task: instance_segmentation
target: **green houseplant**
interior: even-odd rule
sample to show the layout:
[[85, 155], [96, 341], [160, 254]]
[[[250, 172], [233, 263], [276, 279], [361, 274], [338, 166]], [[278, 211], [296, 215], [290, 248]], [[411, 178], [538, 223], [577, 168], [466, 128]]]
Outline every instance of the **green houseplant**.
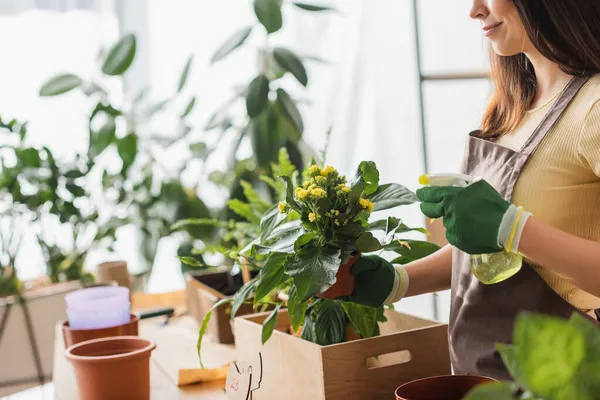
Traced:
[[[125, 74], [136, 59], [136, 39], [134, 35], [125, 35], [106, 51], [100, 53], [98, 71], [95, 75], [84, 78], [72, 73], [65, 73], [52, 77], [41, 86], [40, 95], [46, 97], [55, 96], [75, 90], [81, 91], [88, 100], [90, 107], [88, 122], [88, 149], [86, 153], [78, 155], [77, 177], [103, 189], [93, 197], [99, 202], [100, 218], [110, 209], [110, 223], [105, 233], [114, 235], [115, 230], [125, 224], [132, 224], [136, 226], [140, 235], [140, 251], [147, 263], [146, 274], [150, 273], [159, 240], [171, 233], [169, 227], [175, 220], [192, 217], [201, 218], [210, 216], [210, 211], [196, 193], [197, 188], [184, 185], [180, 177], [182, 170], [187, 167], [187, 159], [183, 159], [177, 171], [170, 170], [163, 165], [162, 155], [177, 145], [189, 141], [192, 128], [186, 119], [195, 106], [195, 96], [183, 97], [183, 90], [187, 84], [193, 61], [191, 57], [185, 63], [173, 95], [160, 101], [149, 100], [150, 87], [145, 87], [130, 98], [126, 98], [121, 102], [115, 102], [106, 87], [106, 83]], [[154, 124], [156, 115], [169, 110], [174, 110], [177, 116], [173, 122], [173, 130], [157, 136]], [[195, 237], [207, 240], [212, 238], [213, 229], [192, 232]], [[121, 165], [106, 162], [106, 154], [116, 155]], [[52, 259], [56, 252], [42, 242], [48, 258]], [[191, 144], [192, 150], [197, 150], [198, 144]], [[90, 222], [86, 219], [82, 224]]]
[[512, 345], [498, 344], [497, 347], [508, 370], [515, 381], [488, 385], [476, 388], [464, 400], [502, 400], [525, 399], [548, 400], [568, 400], [575, 399], [588, 400], [597, 399], [600, 393], [600, 330], [590, 321], [576, 313], [568, 320], [540, 315], [524, 313], [518, 317], [514, 331]]
[[[331, 166], [323, 167], [314, 164], [305, 171], [303, 185], [295, 186], [297, 172], [292, 166], [285, 169], [280, 178], [286, 185], [285, 190], [281, 190], [282, 202], [273, 205], [257, 220], [256, 211], [251, 204], [256, 202], [238, 204], [236, 208], [258, 227], [257, 234], [245, 247], [227, 253], [232, 257], [241, 258], [251, 268], [259, 271], [258, 275], [243, 286], [232, 299], [225, 299], [213, 308], [231, 302], [231, 318], [235, 317], [237, 311], [244, 302], [251, 301], [256, 308], [275, 307], [263, 325], [263, 343], [269, 339], [276, 324], [278, 312], [283, 305], [288, 307], [293, 331], [297, 332], [301, 327], [301, 335], [306, 340], [323, 345], [344, 342], [349, 325], [361, 338], [379, 335], [378, 322], [384, 321], [383, 306], [373, 307], [355, 303], [349, 299], [326, 299], [319, 296], [335, 283], [338, 270], [347, 263], [354, 251], [365, 254], [386, 250], [397, 253], [394, 263], [405, 263], [437, 251], [438, 247], [430, 243], [410, 240], [402, 241], [397, 238], [398, 234], [420, 229], [409, 228], [395, 217], [369, 222], [371, 212], [385, 210], [415, 202], [416, 196], [403, 186], [396, 184], [379, 185], [379, 173], [373, 162], [362, 162], [350, 183]], [[383, 261], [378, 255], [362, 256], [363, 268]], [[201, 327], [198, 348], [200, 354], [202, 338], [212, 314], [208, 312]], [[273, 188], [279, 183], [266, 177]], [[205, 221], [188, 221], [184, 223], [205, 223]]]

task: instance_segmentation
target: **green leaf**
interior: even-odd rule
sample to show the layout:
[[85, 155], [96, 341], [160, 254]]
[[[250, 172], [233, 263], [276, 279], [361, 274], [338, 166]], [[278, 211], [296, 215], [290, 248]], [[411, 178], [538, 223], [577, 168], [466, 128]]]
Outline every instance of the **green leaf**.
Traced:
[[191, 98], [186, 107], [182, 115], [182, 118], [188, 116], [193, 109], [194, 108], [196, 99], [195, 96]]
[[256, 277], [247, 283], [234, 294], [233, 303], [231, 313], [231, 319], [233, 319], [241, 306], [247, 299], [252, 293], [255, 289], [258, 282]]
[[491, 383], [480, 385], [473, 389], [463, 400], [515, 400], [519, 398], [516, 395], [518, 388], [515, 384], [503, 382], [505, 383]]
[[135, 57], [136, 51], [136, 38], [132, 33], [121, 38], [118, 42], [114, 44], [108, 52], [101, 68], [103, 73], [113, 76], [124, 74], [131, 65]]
[[183, 87], [184, 88], [188, 78], [189, 73], [193, 60], [193, 55], [190, 55], [187, 60], [185, 64], [179, 79], [177, 90], [178, 93], [182, 91]]
[[225, 41], [213, 55], [210, 60], [211, 64], [221, 60], [243, 44], [247, 39], [251, 33], [252, 29], [252, 26], [248, 26], [243, 28], [236, 32]]
[[39, 91], [39, 96], [53, 96], [65, 93], [70, 91], [80, 86], [82, 81], [79, 77], [73, 74], [61, 74], [51, 78], [43, 84]]
[[314, 322], [311, 318], [310, 313], [305, 313], [304, 323], [302, 325], [302, 330], [301, 335], [302, 339], [306, 340], [313, 343], [317, 343], [317, 340], [315, 330], [315, 326]]
[[[384, 247], [386, 250], [393, 251], [401, 255], [392, 261], [392, 263], [405, 264], [422, 258], [434, 253], [440, 249], [440, 247], [433, 243], [423, 241], [407, 240], [400, 243], [399, 241], [395, 241]], [[403, 244], [408, 244], [408, 248]]]
[[375, 163], [371, 161], [364, 161], [360, 163], [352, 182], [352, 187], [356, 186], [363, 182], [367, 184], [364, 190], [365, 194], [367, 197], [376, 192], [378, 188], [379, 182], [379, 172], [377, 168]]
[[207, 312], [204, 318], [200, 328], [199, 333], [197, 344], [197, 352], [200, 364], [203, 369], [204, 367], [202, 362], [201, 353], [201, 349], [202, 341], [208, 327], [213, 311], [224, 304], [230, 303], [234, 300], [230, 298], [224, 298], [215, 303], [211, 309]]
[[295, 167], [290, 160], [288, 152], [285, 148], [280, 148], [278, 155], [278, 163], [272, 165], [273, 175], [277, 177], [286, 176], [292, 177], [295, 172], [297, 171]]
[[325, 291], [335, 283], [335, 277], [341, 263], [340, 254], [340, 250], [327, 247], [318, 247], [306, 246], [300, 250], [292, 257], [288, 259], [284, 266], [287, 274], [293, 278], [294, 285], [296, 286], [298, 298], [303, 300]]
[[40, 155], [38, 150], [34, 148], [18, 148], [14, 150], [21, 165], [26, 168], [41, 168], [41, 160]]
[[126, 171], [133, 163], [136, 157], [138, 148], [138, 139], [136, 133], [131, 133], [123, 138], [117, 140], [117, 147], [118, 153], [122, 160], [123, 166], [122, 171]]
[[277, 101], [283, 110], [285, 114], [293, 124], [295, 129], [299, 132], [300, 136], [303, 133], [304, 127], [301, 115], [294, 101], [284, 89], [280, 88], [277, 91]]
[[256, 213], [263, 215], [270, 207], [269, 203], [265, 202], [259, 195], [249, 182], [242, 180], [241, 179], [240, 184], [242, 186], [244, 195], [248, 201], [252, 210]]
[[300, 206], [297, 202], [294, 197], [294, 185], [292, 181], [290, 176], [284, 176], [279, 176], [279, 178], [283, 180], [286, 186], [286, 201], [289, 206], [293, 209], [300, 212], [301, 211], [301, 207]]
[[403, 205], [409, 205], [414, 203], [418, 200], [415, 194], [403, 186], [395, 183], [387, 184], [379, 186], [375, 192], [367, 196], [368, 199], [374, 203], [374, 211], [379, 211], [388, 209]]
[[383, 246], [388, 244], [394, 239], [395, 235], [398, 230], [402, 225], [402, 223], [400, 219], [393, 217], [388, 217], [385, 231], [386, 235], [383, 241], [382, 242]]
[[263, 345], [268, 341], [272, 334], [275, 327], [276, 327], [278, 314], [281, 304], [277, 304], [277, 305], [270, 315], [267, 317], [263, 323], [262, 336], [262, 343]]
[[297, 331], [302, 323], [304, 321], [308, 305], [308, 303], [300, 300], [297, 296], [296, 286], [292, 286], [288, 294], [288, 312], [293, 329]]
[[313, 232], [308, 232], [298, 237], [299, 238], [295, 241], [294, 246], [295, 250], [298, 251], [301, 247], [306, 245], [311, 242], [311, 241], [317, 233]]
[[323, 11], [337, 11], [336, 9], [329, 7], [310, 4], [299, 2], [292, 2], [295, 6], [303, 10], [308, 11], [316, 12]]
[[238, 199], [229, 199], [226, 203], [229, 208], [238, 215], [253, 223], [260, 224], [260, 217], [255, 214], [251, 209], [249, 204], [245, 203]]
[[372, 252], [380, 250], [383, 248], [382, 244], [375, 238], [371, 232], [363, 232], [357, 239], [355, 243], [355, 247], [358, 252], [365, 253]]
[[90, 157], [93, 158], [97, 156], [103, 152], [110, 144], [114, 142], [115, 138], [116, 126], [114, 119], [108, 118], [105, 124], [101, 127], [97, 133], [92, 133], [90, 140], [91, 140], [90, 147]]
[[188, 256], [178, 256], [177, 258], [185, 264], [194, 267], [203, 267], [206, 265], [201, 262], [196, 259], [196, 258]]
[[79, 169], [74, 169], [69, 171], [68, 171], [63, 175], [67, 178], [70, 179], [74, 179], [79, 178], [85, 176], [85, 173], [80, 171]]
[[251, 143], [257, 163], [261, 167], [266, 168], [270, 166], [272, 162], [277, 161], [278, 152], [284, 143], [281, 137], [278, 127], [278, 113], [270, 106], [265, 111], [251, 120], [250, 125]]
[[378, 309], [373, 307], [366, 306], [351, 302], [341, 302], [342, 306], [348, 318], [354, 327], [360, 334], [364, 338], [374, 337], [378, 325], [377, 318]]
[[[402, 223], [401, 223], [396, 230], [396, 234], [400, 233], [404, 233], [408, 232], [415, 231], [425, 234], [429, 234], [427, 230], [423, 228], [415, 228], [409, 227]], [[371, 231], [378, 230], [386, 231], [388, 224], [388, 220], [378, 220], [373, 222], [369, 224], [369, 228]]]
[[496, 348], [500, 354], [504, 364], [511, 377], [521, 385], [526, 386], [523, 382], [520, 381], [521, 377], [523, 376], [520, 370], [518, 363], [516, 359], [515, 348], [513, 345], [500, 344], [496, 344]]
[[302, 62], [299, 57], [294, 54], [291, 50], [282, 47], [278, 47], [273, 50], [273, 55], [278, 64], [283, 68], [291, 73], [303, 86], [307, 86], [308, 80], [307, 74], [304, 66]]
[[271, 253], [267, 259], [263, 267], [260, 272], [257, 286], [255, 292], [254, 303], [255, 305], [266, 296], [268, 295], [284, 281], [285, 273], [283, 266], [289, 254], [281, 253]]
[[[569, 323], [576, 327], [584, 336], [586, 348], [585, 352], [586, 356], [577, 373], [576, 381], [579, 383], [579, 387], [587, 392], [588, 397], [593, 398], [595, 394], [600, 393], [600, 379], [598, 379], [598, 371], [600, 371], [600, 331], [596, 325], [588, 319], [577, 313], [573, 313], [572, 317], [570, 318]], [[584, 398], [585, 394], [580, 397]]]
[[75, 197], [81, 197], [85, 195], [85, 190], [81, 187], [77, 185], [68, 183], [67, 185], [66, 183], [66, 189]]
[[286, 216], [279, 212], [278, 205], [276, 204], [269, 208], [261, 218], [260, 223], [260, 240], [265, 241], [270, 236], [276, 226], [277, 226], [284, 220]]
[[346, 319], [344, 311], [341, 305], [335, 301], [326, 299], [318, 309], [315, 321], [315, 329], [317, 344], [324, 346], [340, 343], [345, 340]]
[[196, 157], [200, 158], [204, 160], [206, 158], [208, 150], [206, 143], [200, 142], [196, 143], [191, 143], [189, 147], [192, 154], [195, 158]]
[[521, 314], [517, 319], [513, 334], [513, 340], [516, 345], [514, 355], [522, 376], [518, 378], [527, 388], [541, 398], [554, 399], [581, 398], [582, 397], [565, 397], [564, 394], [570, 392], [571, 379], [576, 378], [577, 370], [583, 362], [586, 355], [585, 337], [581, 331], [567, 321], [558, 318], [527, 314]]
[[266, 76], [261, 74], [256, 77], [250, 82], [246, 99], [246, 105], [248, 116], [251, 118], [258, 116], [265, 108], [267, 104], [269, 91], [269, 81]]
[[257, 18], [269, 34], [273, 33], [281, 29], [283, 23], [283, 19], [281, 10], [282, 0], [254, 0], [254, 11]]

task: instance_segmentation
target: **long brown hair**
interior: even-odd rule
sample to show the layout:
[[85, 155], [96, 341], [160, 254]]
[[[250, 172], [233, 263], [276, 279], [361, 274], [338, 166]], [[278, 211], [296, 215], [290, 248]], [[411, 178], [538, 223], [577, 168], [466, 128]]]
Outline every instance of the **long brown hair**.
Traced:
[[[559, 65], [564, 72], [574, 76], [590, 75], [600, 72], [600, 1], [594, 0], [513, 0], [529, 38], [538, 51], [548, 59]], [[500, 136], [516, 128], [534, 101], [537, 88], [535, 73], [532, 64], [523, 53], [507, 57], [499, 56], [490, 48], [491, 77], [494, 89], [489, 103], [483, 117], [481, 128], [483, 136], [488, 137]]]

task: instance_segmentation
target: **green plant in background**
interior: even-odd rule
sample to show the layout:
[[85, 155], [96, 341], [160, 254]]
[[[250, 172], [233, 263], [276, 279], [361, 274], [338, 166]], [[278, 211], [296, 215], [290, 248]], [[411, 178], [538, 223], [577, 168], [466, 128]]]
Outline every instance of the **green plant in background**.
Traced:
[[598, 399], [600, 392], [600, 331], [595, 324], [575, 312], [569, 321], [547, 316], [531, 314], [523, 314], [518, 317], [513, 334], [513, 345], [498, 344], [497, 347], [508, 370], [515, 382], [484, 385], [477, 388], [464, 399], [467, 400], [502, 400], [525, 399], [552, 400], [589, 400]]
[[[285, 190], [273, 178], [262, 178], [281, 195], [281, 202], [272, 205], [259, 215], [266, 205], [258, 200], [258, 193], [248, 193], [249, 203], [240, 202], [230, 203], [231, 207], [255, 228], [247, 237], [245, 248], [221, 249], [223, 253], [237, 259], [241, 258], [250, 268], [258, 272], [257, 276], [248, 282], [230, 299], [217, 303], [215, 307], [231, 301], [231, 317], [234, 318], [239, 307], [246, 302], [252, 302], [256, 308], [275, 307], [263, 325], [263, 343], [267, 341], [273, 332], [281, 306], [287, 306], [293, 330], [297, 331], [302, 325], [302, 338], [323, 345], [343, 342], [346, 338], [346, 327], [351, 326], [361, 337], [371, 337], [379, 334], [378, 322], [384, 321], [384, 308], [361, 305], [349, 301], [324, 299], [317, 297], [335, 283], [338, 269], [356, 252], [365, 254], [386, 250], [398, 253], [393, 263], [406, 263], [430, 254], [439, 248], [431, 243], [411, 240], [400, 241], [397, 234], [413, 231], [426, 232], [418, 228], [409, 228], [395, 217], [369, 222], [370, 213], [414, 203], [416, 196], [403, 186], [396, 184], [379, 185], [379, 172], [373, 162], [362, 162], [350, 184], [332, 167], [320, 167], [314, 164], [304, 172], [304, 184], [296, 187], [297, 172], [282, 152], [282, 162], [273, 167], [285, 183]], [[198, 348], [200, 354], [202, 339], [211, 316], [209, 312], [201, 327]], [[372, 264], [382, 260], [378, 255], [362, 256], [361, 263]], [[184, 221], [179, 226], [207, 221]]]
[[[315, 59], [311, 57], [302, 58], [286, 47], [271, 47], [269, 43], [273, 35], [283, 27], [284, 20], [282, 9], [288, 5], [302, 11], [315, 12], [335, 11], [331, 8], [295, 2], [283, 4], [282, 0], [254, 0], [254, 13], [258, 23], [241, 28], [225, 41], [212, 56], [211, 63], [217, 63], [245, 44], [251, 35], [257, 35], [260, 26], [264, 33], [264, 41], [257, 54], [259, 69], [250, 82], [237, 86], [234, 95], [211, 116], [205, 127], [206, 132], [218, 129], [223, 133], [234, 129], [236, 137], [230, 150], [228, 172], [215, 171], [209, 175], [209, 179], [229, 190], [230, 199], [245, 200], [244, 193], [245, 189], [240, 182], [245, 181], [254, 186], [261, 186], [257, 176], [269, 176], [271, 163], [276, 162], [279, 149], [285, 147], [292, 162], [299, 170], [305, 168], [304, 160], [315, 156], [309, 146], [303, 141], [304, 123], [298, 107], [298, 101], [289, 93], [295, 85], [280, 79], [287, 75], [293, 76], [300, 86], [305, 87], [308, 83], [308, 75], [303, 61]], [[236, 158], [239, 146], [246, 140], [250, 141], [253, 153], [250, 157], [240, 160]], [[236, 214], [227, 207], [224, 219], [237, 218]]]
[[[111, 218], [114, 223], [107, 228], [108, 233], [114, 234], [115, 230], [126, 223], [132, 223], [138, 228], [141, 235], [141, 251], [147, 263], [147, 273], [151, 270], [159, 240], [171, 233], [170, 226], [174, 221], [187, 218], [210, 218], [210, 212], [201, 199], [197, 196], [195, 187], [186, 187], [179, 177], [188, 164], [183, 158], [175, 172], [163, 165], [161, 157], [175, 146], [187, 140], [192, 129], [186, 119], [193, 109], [196, 101], [194, 96], [182, 99], [182, 91], [187, 83], [193, 60], [189, 58], [184, 66], [172, 96], [157, 102], [148, 100], [150, 89], [145, 87], [132, 97], [121, 102], [115, 102], [103, 84], [126, 73], [134, 61], [136, 52], [136, 39], [134, 35], [125, 35], [105, 53], [101, 53], [98, 76], [83, 78], [71, 73], [60, 74], [48, 80], [40, 89], [40, 96], [55, 96], [78, 89], [89, 99], [90, 106], [89, 121], [89, 144], [87, 152], [78, 156], [79, 162], [78, 177], [97, 184], [97, 191], [94, 196], [101, 211], [108, 210], [121, 219]], [[177, 117], [172, 131], [158, 136], [155, 131], [155, 117], [164, 111], [175, 111]], [[214, 230], [210, 228], [201, 230], [190, 227], [189, 232], [199, 239], [210, 240]], [[117, 167], [104, 155], [111, 154], [121, 160]], [[43, 243], [48, 259], [53, 259], [55, 252]], [[74, 228], [73, 235], [77, 241], [79, 230]], [[80, 263], [76, 257], [72, 262]]]

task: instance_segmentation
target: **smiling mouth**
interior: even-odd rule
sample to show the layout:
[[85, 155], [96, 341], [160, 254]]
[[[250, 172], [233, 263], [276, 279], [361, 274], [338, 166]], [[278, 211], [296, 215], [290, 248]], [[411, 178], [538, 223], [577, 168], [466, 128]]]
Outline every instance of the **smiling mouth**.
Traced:
[[503, 22], [499, 22], [494, 24], [482, 27], [485, 36], [489, 36], [495, 32], [497, 27], [499, 27], [502, 23]]

